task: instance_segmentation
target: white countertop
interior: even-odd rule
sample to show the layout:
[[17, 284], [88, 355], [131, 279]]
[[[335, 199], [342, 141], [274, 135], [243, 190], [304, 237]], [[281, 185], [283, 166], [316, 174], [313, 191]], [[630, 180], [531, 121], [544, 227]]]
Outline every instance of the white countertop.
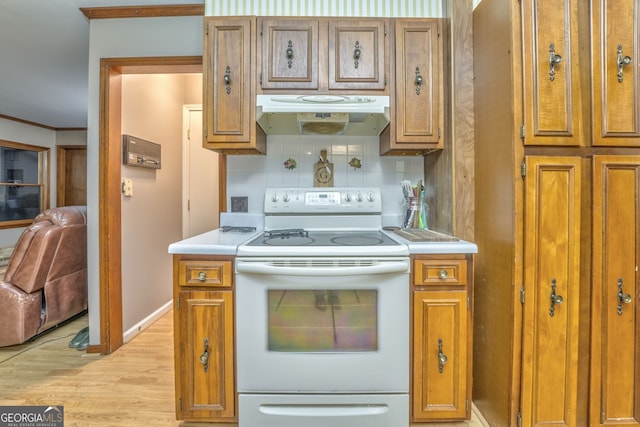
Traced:
[[[219, 228], [169, 245], [168, 252], [172, 254], [228, 255], [235, 256], [239, 245], [248, 241], [262, 232], [262, 228], [250, 233], [232, 231], [222, 232]], [[461, 240], [452, 242], [411, 242], [392, 232], [384, 232], [394, 239], [408, 246], [410, 254], [451, 254], [474, 253], [478, 252], [477, 246], [473, 243]]]
[[385, 231], [386, 234], [395, 239], [395, 240], [408, 246], [410, 254], [474, 254], [478, 252], [478, 249], [476, 244], [464, 240], [452, 241], [426, 242], [414, 242], [407, 240], [395, 233], [389, 231]]
[[235, 256], [237, 251], [237, 246], [249, 240], [263, 231], [261, 230], [253, 232], [239, 232], [233, 231], [223, 232], [219, 229], [206, 232], [169, 245], [168, 252], [172, 254], [189, 254], [212, 255], [231, 255]]

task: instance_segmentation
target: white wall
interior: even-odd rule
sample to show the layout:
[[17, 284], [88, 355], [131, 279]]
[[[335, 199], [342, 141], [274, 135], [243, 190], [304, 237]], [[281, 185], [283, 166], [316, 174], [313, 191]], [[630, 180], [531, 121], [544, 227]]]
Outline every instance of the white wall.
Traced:
[[[202, 17], [171, 17], [90, 20], [88, 126], [87, 168], [88, 192], [87, 198], [89, 222], [88, 236], [89, 290], [89, 310], [90, 344], [100, 343], [99, 259], [99, 218], [98, 214], [99, 202], [98, 198], [99, 178], [99, 128], [100, 58], [142, 57], [149, 56], [187, 56], [202, 55]], [[166, 252], [167, 246], [158, 248]], [[180, 111], [176, 117], [182, 117]], [[179, 219], [175, 225], [181, 225]]]
[[127, 340], [137, 333], [138, 326], [150, 315], [165, 306], [172, 298], [172, 260], [166, 249], [169, 244], [182, 238], [181, 194], [182, 178], [182, 108], [185, 97], [185, 79], [183, 75], [168, 74], [154, 75], [133, 74], [122, 76], [122, 133], [160, 144], [161, 148], [161, 168], [157, 170], [123, 165], [121, 169], [121, 177], [133, 180], [133, 197], [122, 196], [122, 293], [123, 329]]

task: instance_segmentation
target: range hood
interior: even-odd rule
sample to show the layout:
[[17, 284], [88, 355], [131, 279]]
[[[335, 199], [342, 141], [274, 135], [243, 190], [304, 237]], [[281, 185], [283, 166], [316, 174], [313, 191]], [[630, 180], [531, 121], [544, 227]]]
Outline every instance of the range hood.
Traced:
[[257, 95], [256, 120], [267, 135], [334, 135], [357, 136], [378, 136], [387, 126], [389, 122], [389, 96], [348, 96], [326, 95]]

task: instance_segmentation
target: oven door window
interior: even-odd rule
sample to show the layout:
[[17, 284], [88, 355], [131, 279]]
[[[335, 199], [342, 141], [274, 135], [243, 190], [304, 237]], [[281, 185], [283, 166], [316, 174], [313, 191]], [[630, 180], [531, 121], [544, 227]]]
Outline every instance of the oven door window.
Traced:
[[268, 291], [268, 351], [283, 352], [349, 352], [374, 351], [378, 350], [377, 315], [377, 290], [344, 290], [326, 289], [308, 290], [277, 289]]

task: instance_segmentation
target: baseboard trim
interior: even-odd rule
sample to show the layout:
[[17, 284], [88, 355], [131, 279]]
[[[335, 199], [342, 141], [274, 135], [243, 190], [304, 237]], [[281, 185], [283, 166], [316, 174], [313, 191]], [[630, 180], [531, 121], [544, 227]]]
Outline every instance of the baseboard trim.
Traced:
[[174, 301], [170, 300], [162, 306], [143, 319], [125, 332], [124, 331], [123, 338], [124, 343], [126, 343], [137, 336], [145, 329], [171, 310], [173, 302]]

